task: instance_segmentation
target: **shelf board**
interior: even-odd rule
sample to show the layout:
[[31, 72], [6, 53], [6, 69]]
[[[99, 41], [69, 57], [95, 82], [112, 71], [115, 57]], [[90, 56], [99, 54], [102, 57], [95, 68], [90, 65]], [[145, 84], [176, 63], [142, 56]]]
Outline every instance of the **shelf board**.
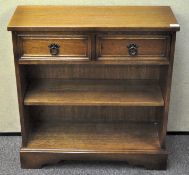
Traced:
[[45, 64], [80, 64], [105, 65], [169, 65], [169, 61], [164, 57], [160, 57], [154, 58], [156, 57], [149, 58], [151, 57], [141, 58], [117, 58], [113, 57], [111, 58], [107, 58], [99, 59], [95, 61], [89, 60], [89, 58], [83, 58], [59, 57], [21, 57], [23, 58], [19, 59], [19, 64], [24, 65], [33, 65], [38, 64], [36, 65]]
[[160, 145], [158, 136], [157, 125], [151, 122], [102, 122], [66, 122], [53, 121], [49, 122], [38, 122], [32, 131], [28, 140], [27, 147], [29, 149], [60, 149], [63, 151], [72, 152], [77, 151], [98, 152], [121, 152], [131, 150], [160, 150]]
[[89, 106], [97, 106], [101, 105], [108, 106], [164, 106], [164, 100], [163, 100], [160, 88], [157, 82], [153, 81], [130, 80], [72, 80], [50, 79], [39, 79], [37, 80], [31, 80], [31, 82], [25, 96], [24, 103], [26, 105], [75, 105], [82, 106], [80, 105]]

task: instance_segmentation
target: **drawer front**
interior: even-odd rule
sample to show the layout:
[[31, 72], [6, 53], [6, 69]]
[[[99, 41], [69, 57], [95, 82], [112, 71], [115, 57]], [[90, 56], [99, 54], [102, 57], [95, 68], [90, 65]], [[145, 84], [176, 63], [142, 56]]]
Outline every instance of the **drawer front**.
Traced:
[[124, 57], [152, 57], [166, 57], [168, 52], [168, 49], [169, 37], [163, 36], [116, 36], [112, 36], [108, 35], [110, 36], [98, 36], [97, 39], [97, 46], [96, 44], [97, 52], [97, 57], [117, 57], [115, 58]]
[[22, 57], [53, 57], [51, 56], [64, 57], [89, 57], [90, 53], [90, 38], [87, 36], [57, 36], [59, 37], [50, 36], [42, 37], [38, 36], [34, 36], [30, 37], [24, 36], [21, 40], [22, 45], [21, 48], [21, 53]]

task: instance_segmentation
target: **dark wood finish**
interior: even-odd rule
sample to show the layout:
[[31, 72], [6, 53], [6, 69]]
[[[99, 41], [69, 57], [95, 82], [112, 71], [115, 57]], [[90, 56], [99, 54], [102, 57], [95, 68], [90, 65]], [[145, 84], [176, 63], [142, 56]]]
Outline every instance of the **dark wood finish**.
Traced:
[[20, 56], [17, 46], [18, 46], [18, 41], [17, 36], [15, 32], [13, 32], [12, 35], [13, 47], [14, 57], [15, 71], [16, 77], [17, 89], [18, 99], [19, 107], [20, 121], [21, 125], [22, 139], [22, 146], [25, 147], [27, 142], [28, 137], [31, 126], [31, 124], [28, 112], [24, 105], [24, 94], [25, 94], [28, 82], [28, 81], [25, 76], [25, 69], [24, 67], [20, 67], [18, 63], [18, 58], [19, 60]]
[[173, 69], [174, 55], [175, 47], [176, 37], [176, 33], [171, 33], [172, 38], [170, 54], [169, 53], [170, 59], [170, 66], [168, 66], [168, 68], [163, 70], [161, 73], [160, 78], [160, 82], [162, 89], [162, 93], [164, 100], [165, 104], [163, 110], [163, 112], [160, 111], [160, 112], [162, 115], [160, 119], [160, 124], [161, 122], [160, 128], [160, 132], [159, 130], [160, 136], [160, 142], [163, 148], [164, 146], [165, 148], [165, 139], [167, 130], [168, 116], [169, 109], [170, 97], [171, 88], [172, 76]]
[[54, 149], [48, 150], [42, 149], [44, 150], [21, 148], [20, 155], [21, 163], [21, 167], [23, 168], [36, 169], [40, 168], [44, 165], [53, 164], [57, 163], [63, 160], [85, 160], [89, 161], [93, 160], [110, 161], [123, 161], [126, 163], [133, 165], [141, 166], [146, 168], [149, 169], [156, 170], [154, 169], [161, 170], [165, 170], [167, 165], [167, 155], [166, 151], [160, 151], [154, 150], [150, 151], [150, 150], [133, 151], [128, 150], [124, 152], [92, 152], [71, 152]]
[[[137, 165], [141, 165], [149, 169], [165, 169], [166, 165], [167, 155], [166, 151], [161, 150], [158, 137], [156, 124], [148, 122], [138, 124], [134, 122], [112, 122], [94, 122], [90, 123], [82, 122], [75, 123], [72, 121], [64, 123], [66, 122], [60, 123], [55, 122], [47, 123], [43, 122], [41, 123], [37, 123], [34, 129], [31, 134], [28, 142], [27, 149], [21, 149], [21, 160], [23, 168], [39, 168], [43, 165], [50, 163], [56, 163], [62, 160], [80, 160], [82, 157], [82, 160], [109, 160], [113, 161], [117, 160], [122, 161], [126, 161], [131, 164]], [[35, 156], [37, 152], [43, 156], [37, 157], [37, 161], [33, 162], [32, 160]], [[27, 157], [30, 152], [33, 152], [31, 156]], [[50, 156], [45, 157], [45, 153]], [[154, 156], [154, 155], [158, 153], [158, 156]], [[150, 161], [147, 160], [150, 158]]]
[[53, 43], [58, 44], [60, 48], [59, 49], [59, 53], [55, 56], [72, 57], [87, 57], [88, 55], [88, 38], [86, 37], [78, 37], [80, 36], [71, 37], [71, 38], [67, 36], [59, 36], [59, 38], [41, 37], [23, 37], [22, 40], [22, 46], [23, 44], [22, 52], [22, 56], [25, 57], [37, 56], [44, 57], [52, 57], [50, 50], [48, 46]]
[[64, 81], [57, 79], [41, 79], [36, 81], [32, 79], [32, 83], [30, 84], [25, 96], [24, 103], [26, 105], [77, 105], [82, 106], [80, 105], [89, 106], [122, 106], [163, 106], [164, 104], [160, 88], [157, 82], [149, 82], [138, 80], [133, 81], [109, 80], [64, 80]]
[[137, 65], [126, 66], [120, 65], [104, 65], [94, 64], [86, 65], [80, 64], [58, 65], [51, 65], [47, 64], [49, 65], [31, 65], [27, 66], [27, 73], [28, 77], [33, 79], [42, 78], [51, 78], [56, 79], [54, 78], [69, 79], [127, 79], [131, 80], [140, 79], [144, 80], [147, 79], [159, 80], [160, 74], [162, 67], [155, 65], [152, 66], [146, 65], [141, 66]]
[[43, 59], [40, 58], [42, 57], [31, 57], [23, 58], [23, 57], [19, 59], [19, 64], [26, 65], [39, 65], [43, 64], [47, 65], [48, 64], [53, 65], [51, 64], [71, 65], [75, 65], [73, 64], [80, 65], [89, 65], [90, 67], [91, 63], [93, 65], [169, 65], [169, 61], [163, 57], [146, 57], [148, 58], [143, 57], [143, 59], [140, 59], [140, 57], [136, 57], [124, 59], [121, 59], [117, 57], [111, 57], [100, 59], [97, 60], [99, 61], [90, 61], [89, 63], [88, 59], [84, 58], [76, 57], [78, 58], [66, 57], [52, 57], [54, 58], [48, 57], [43, 57]]
[[161, 149], [157, 132], [157, 126], [152, 123], [148, 122], [143, 123], [131, 122], [76, 122], [72, 121], [68, 122], [59, 122], [55, 121], [53, 122], [39, 122], [36, 124], [31, 132], [30, 137], [28, 140], [27, 147], [29, 149], [60, 149], [71, 152], [74, 151], [88, 151], [105, 152], [131, 150], [154, 150]]
[[163, 107], [149, 106], [148, 107], [144, 106], [139, 107], [133, 106], [96, 106], [67, 106], [69, 105], [62, 106], [64, 105], [58, 106], [46, 106], [42, 105], [40, 106], [36, 105], [34, 106], [29, 106], [29, 111], [31, 116], [34, 121], [38, 122], [39, 121], [37, 120], [46, 122], [51, 121], [53, 122], [54, 120], [62, 122], [72, 121], [79, 122], [110, 122], [127, 121], [138, 122], [136, 121], [147, 122], [157, 122], [158, 117], [160, 116], [155, 114]]
[[[169, 38], [165, 36], [154, 36], [156, 35], [150, 36], [142, 36], [144, 35], [135, 36], [125, 35], [127, 36], [122, 35], [122, 36], [109, 35], [107, 36], [97, 36], [97, 54], [99, 58], [97, 59], [111, 59], [106, 57], [114, 57], [114, 59], [118, 58], [119, 59], [126, 59], [126, 58], [124, 57], [129, 57], [131, 58], [127, 58], [128, 59], [136, 59], [135, 58], [144, 60], [148, 60], [148, 56], [151, 59], [162, 59], [162, 57], [166, 57], [167, 55], [167, 44], [169, 44]], [[136, 44], [138, 52], [137, 53], [136, 57], [132, 57], [130, 57], [127, 47], [128, 47], [130, 43]]]
[[124, 161], [130, 164], [143, 166], [148, 169], [166, 169], [167, 159], [167, 153], [165, 149], [165, 141], [167, 126], [175, 43], [176, 36], [179, 26], [172, 12], [170, 7], [153, 7], [116, 6], [112, 7], [82, 6], [18, 6], [8, 26], [8, 30], [12, 30], [14, 56], [17, 84], [22, 137], [22, 147], [20, 151], [21, 164], [22, 168], [41, 168], [44, 164], [55, 163], [64, 160], [99, 160]]

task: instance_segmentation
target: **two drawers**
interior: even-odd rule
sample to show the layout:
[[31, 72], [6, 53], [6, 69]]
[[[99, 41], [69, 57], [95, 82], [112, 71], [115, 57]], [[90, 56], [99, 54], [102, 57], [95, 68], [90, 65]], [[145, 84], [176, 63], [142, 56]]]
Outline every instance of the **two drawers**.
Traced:
[[124, 34], [120, 35], [112, 34], [103, 35], [105, 34], [87, 35], [75, 35], [77, 34], [69, 35], [37, 35], [24, 35], [20, 36], [20, 57], [25, 59], [33, 57], [33, 58], [38, 57], [42, 59], [47, 57], [51, 59], [62, 58], [70, 60], [75, 59], [97, 60], [112, 59], [122, 60], [135, 59], [149, 60], [158, 59], [162, 59], [168, 57], [169, 50], [170, 40], [169, 36], [165, 35], [128, 35]]

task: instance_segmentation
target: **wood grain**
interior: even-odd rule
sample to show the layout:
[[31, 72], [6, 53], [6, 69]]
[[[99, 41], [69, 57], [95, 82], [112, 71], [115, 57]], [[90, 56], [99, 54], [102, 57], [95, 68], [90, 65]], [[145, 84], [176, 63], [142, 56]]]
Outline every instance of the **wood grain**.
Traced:
[[[149, 169], [166, 169], [167, 161], [167, 153], [165, 149], [165, 139], [167, 127], [174, 53], [176, 33], [180, 28], [174, 16], [170, 7], [164, 6], [18, 6], [8, 26], [8, 30], [12, 30], [13, 38], [13, 46], [17, 85], [22, 137], [22, 146], [20, 154], [22, 168], [41, 168], [43, 164], [56, 163], [62, 160], [101, 160], [126, 161], [130, 164], [143, 166]], [[53, 42], [60, 45], [59, 55], [53, 56], [49, 54], [48, 45]], [[138, 45], [138, 55], [132, 57], [128, 55], [127, 44], [134, 43]]]
[[167, 69], [164, 69], [161, 73], [160, 77], [160, 81], [162, 92], [163, 98], [165, 102], [165, 103], [162, 114], [161, 113], [160, 124], [161, 122], [160, 127], [160, 142], [163, 148], [164, 147], [165, 149], [165, 140], [167, 132], [168, 116], [169, 109], [170, 97], [171, 88], [172, 78], [173, 67], [174, 59], [175, 46], [176, 38], [176, 33], [172, 33], [171, 38], [172, 38], [170, 54], [170, 64]]
[[46, 78], [50, 78], [73, 79], [111, 79], [126, 79], [130, 80], [139, 79], [146, 80], [150, 79], [155, 80], [159, 80], [160, 73], [164, 67], [157, 65], [128, 65], [130, 66], [125, 65], [109, 64], [111, 65], [98, 64], [92, 65], [94, 64], [77, 64], [49, 65], [44, 64], [42, 65], [27, 65], [26, 67], [28, 79]]
[[58, 149], [49, 149], [51, 150], [43, 149], [35, 149], [21, 148], [20, 152], [21, 166], [23, 168], [35, 169], [40, 168], [45, 165], [59, 163], [57, 162], [62, 162], [65, 160], [80, 160], [80, 159], [84, 160], [88, 162], [92, 160], [111, 161], [121, 161], [127, 164], [144, 167], [148, 169], [161, 170], [166, 170], [167, 162], [167, 153], [164, 149], [158, 150], [140, 150], [138, 151], [126, 150], [123, 152], [113, 152], [115, 151], [107, 152], [97, 152], [99, 153], [91, 152], [78, 152], [80, 151], [74, 152], [65, 152], [64, 150]]
[[23, 57], [19, 59], [19, 64], [22, 65], [47, 65], [47, 64], [51, 65], [55, 64], [66, 65], [64, 64], [71, 65], [108, 65], [115, 65], [113, 66], [120, 65], [144, 65], [169, 65], [169, 61], [164, 57], [141, 57], [134, 57], [130, 58], [130, 57], [125, 58], [115, 57], [104, 57], [94, 61], [89, 61], [89, 59], [84, 57], [85, 58], [77, 57], [39, 57], [35, 56], [37, 57]]
[[28, 83], [28, 79], [26, 78], [26, 74], [25, 67], [21, 66], [19, 66], [18, 61], [18, 60], [20, 57], [19, 51], [17, 47], [18, 47], [19, 44], [17, 36], [15, 32], [13, 32], [12, 35], [13, 48], [14, 58], [15, 71], [17, 88], [17, 92], [19, 107], [20, 121], [21, 125], [22, 139], [22, 146], [26, 146], [27, 139], [30, 132], [31, 126], [31, 124], [29, 114], [26, 107], [24, 105], [24, 95], [26, 91]]
[[88, 47], [88, 40], [86, 36], [86, 38], [76, 37], [69, 38], [68, 36], [60, 36], [59, 38], [41, 37], [23, 37], [22, 40], [22, 44], [23, 46], [22, 51], [22, 55], [23, 57], [34, 56], [48, 57], [52, 57], [52, 55], [50, 53], [49, 48], [48, 46], [53, 43], [57, 44], [60, 46], [59, 50], [59, 54], [56, 56], [69, 57], [87, 57], [89, 56]]
[[67, 106], [28, 106], [30, 115], [34, 123], [39, 121], [44, 122], [58, 121], [61, 122], [71, 121], [80, 122], [119, 122], [124, 121], [124, 122], [128, 121], [137, 122], [141, 121], [142, 122], [157, 122], [160, 117], [160, 114], [156, 116], [157, 111], [158, 111], [164, 107], [138, 107], [132, 106], [134, 107], [128, 106], [130, 107], [120, 106]]
[[150, 56], [153, 60], [153, 57], [166, 57], [167, 53], [167, 51], [166, 53], [167, 47], [168, 37], [162, 37], [154, 35], [155, 36], [141, 36], [143, 35], [137, 36], [132, 36], [128, 35], [124, 36], [125, 35], [119, 36], [113, 35], [110, 35], [106, 36], [97, 36], [97, 53], [98, 57], [101, 57], [98, 59], [103, 59], [103, 57], [114, 57], [114, 59], [121, 59], [118, 57], [130, 57], [127, 46], [132, 43], [136, 44], [137, 46], [137, 51], [138, 51], [137, 55], [130, 58], [131, 59], [132, 59], [138, 58], [143, 59], [145, 56], [147, 60]]
[[8, 26], [8, 30], [21, 31], [51, 31], [74, 30], [102, 30], [106, 29], [111, 30], [111, 29], [122, 30], [160, 30], [180, 30], [178, 25], [170, 27], [170, 24], [178, 24], [174, 16], [170, 7], [166, 6], [18, 6]]
[[108, 106], [163, 106], [164, 102], [162, 97], [160, 88], [157, 83], [136, 81], [119, 81], [103, 80], [99, 81], [89, 80], [70, 80], [48, 79], [46, 80], [42, 79], [41, 80], [35, 81], [33, 80], [25, 96], [24, 103], [26, 105], [74, 105], [101, 106], [99, 105]]
[[56, 122], [38, 123], [38, 126], [34, 127], [29, 139], [28, 140], [27, 148], [38, 149], [60, 149], [64, 150], [68, 152], [77, 151], [93, 151], [97, 152], [110, 151], [116, 151], [121, 152], [125, 150], [155, 150], [160, 149], [159, 139], [158, 137], [156, 125], [148, 122], [146, 123], [119, 122], [97, 122], [90, 123], [86, 122], [76, 122], [78, 123], [73, 122]]

